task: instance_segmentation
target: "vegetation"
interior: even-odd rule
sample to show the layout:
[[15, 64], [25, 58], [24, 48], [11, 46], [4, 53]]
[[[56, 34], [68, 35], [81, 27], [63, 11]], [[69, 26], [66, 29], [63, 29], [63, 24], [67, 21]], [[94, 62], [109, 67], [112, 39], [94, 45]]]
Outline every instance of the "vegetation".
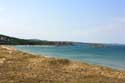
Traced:
[[84, 63], [74, 62], [66, 59], [62, 59], [50, 58], [42, 56], [30, 54], [18, 51], [12, 48], [4, 46], [0, 46], [0, 83], [125, 83], [125, 72], [123, 71], [112, 70], [112, 69], [104, 67], [91, 65]]
[[53, 41], [45, 41], [33, 39], [28, 39], [30, 40], [26, 39], [21, 39], [7, 36], [3, 35], [0, 35], [0, 45], [55, 45], [59, 46], [64, 45], [73, 45], [73, 43], [71, 42], [60, 42], [58, 41], [59, 42]]

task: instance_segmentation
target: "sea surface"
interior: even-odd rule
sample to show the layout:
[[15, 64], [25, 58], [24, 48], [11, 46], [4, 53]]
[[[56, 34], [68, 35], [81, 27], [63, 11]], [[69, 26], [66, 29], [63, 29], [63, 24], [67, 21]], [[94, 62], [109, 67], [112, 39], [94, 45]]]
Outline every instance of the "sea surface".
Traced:
[[106, 66], [111, 68], [121, 70], [125, 70], [125, 45], [111, 45], [107, 44], [103, 47], [94, 47], [88, 44], [75, 44], [77, 45], [69, 46], [28, 46], [26, 45], [14, 46], [16, 49], [21, 51], [28, 52], [36, 54], [44, 55], [50, 57], [64, 58], [76, 61], [85, 62], [89, 63], [90, 64]]

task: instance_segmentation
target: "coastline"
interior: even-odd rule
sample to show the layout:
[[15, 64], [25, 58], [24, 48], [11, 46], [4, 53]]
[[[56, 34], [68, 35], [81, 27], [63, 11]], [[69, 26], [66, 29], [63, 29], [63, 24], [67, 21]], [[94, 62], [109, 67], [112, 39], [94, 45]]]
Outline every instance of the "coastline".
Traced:
[[69, 82], [76, 83], [83, 83], [81, 82], [90, 83], [101, 83], [99, 82], [108, 83], [124, 83], [125, 81], [125, 71], [113, 70], [113, 69], [101, 66], [86, 64], [88, 63], [83, 63], [67, 60], [69, 59], [62, 59], [47, 57], [43, 55], [43, 56], [27, 53], [19, 51], [9, 46], [5, 46], [1, 45], [0, 48], [0, 75], [1, 75], [0, 79], [0, 83], [7, 82], [16, 83], [20, 83], [20, 81], [23, 81], [25, 83], [52, 83], [65, 83]]
[[[106, 46], [103, 48], [94, 48], [90, 46], [85, 45], [81, 45], [67, 46], [60, 46], [62, 47], [54, 46], [50, 46], [46, 45], [42, 46], [36, 45], [38, 46], [30, 45], [23, 45], [19, 46], [21, 45], [17, 45], [15, 46], [11, 46], [13, 47], [20, 51], [34, 54], [42, 55], [50, 57], [60, 58], [67, 59], [80, 62], [84, 63], [88, 63], [94, 65], [98, 65], [107, 67], [118, 70], [124, 71], [125, 69], [124, 58], [125, 58], [124, 54], [125, 52], [118, 50], [114, 49], [114, 46], [112, 50], [112, 46]], [[83, 48], [85, 47], [89, 47], [89, 49], [87, 48]], [[119, 48], [117, 49], [121, 49], [121, 47]], [[125, 48], [122, 48], [122, 50], [123, 49]], [[115, 47], [117, 47], [116, 45]]]

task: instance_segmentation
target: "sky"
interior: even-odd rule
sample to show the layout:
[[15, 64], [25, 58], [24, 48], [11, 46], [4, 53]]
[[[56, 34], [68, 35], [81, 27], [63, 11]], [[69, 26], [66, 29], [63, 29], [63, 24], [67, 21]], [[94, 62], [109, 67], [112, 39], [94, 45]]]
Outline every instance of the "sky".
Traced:
[[30, 39], [53, 40], [51, 41], [74, 41], [83, 42], [112, 43], [116, 43], [125, 44], [125, 0], [0, 0], [0, 34], [2, 34], [21, 38]]

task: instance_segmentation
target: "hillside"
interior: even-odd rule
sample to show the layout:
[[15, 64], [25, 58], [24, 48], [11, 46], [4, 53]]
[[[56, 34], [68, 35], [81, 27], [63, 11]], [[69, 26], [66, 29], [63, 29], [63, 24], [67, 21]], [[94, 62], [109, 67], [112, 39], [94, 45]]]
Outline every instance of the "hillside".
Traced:
[[71, 42], [67, 42], [53, 41], [45, 41], [34, 39], [23, 39], [12, 37], [7, 36], [3, 35], [0, 35], [0, 45], [55, 45], [59, 46], [64, 45], [70, 45], [74, 44]]
[[0, 46], [0, 83], [125, 83], [125, 72], [123, 71], [112, 70], [112, 69], [104, 67], [99, 66], [91, 65], [84, 63], [76, 62], [65, 59], [62, 59], [50, 58], [42, 56], [30, 54], [18, 51], [16, 49], [5, 46]]

